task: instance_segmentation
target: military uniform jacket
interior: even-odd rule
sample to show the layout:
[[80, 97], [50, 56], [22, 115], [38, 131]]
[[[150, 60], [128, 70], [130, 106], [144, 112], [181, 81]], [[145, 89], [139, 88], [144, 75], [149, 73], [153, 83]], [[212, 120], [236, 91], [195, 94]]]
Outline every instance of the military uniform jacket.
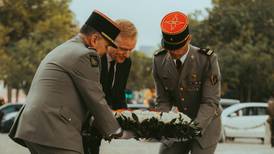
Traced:
[[27, 140], [27, 141], [53, 147], [68, 149], [83, 153], [83, 149], [81, 132], [82, 126], [88, 113], [91, 113], [98, 121], [98, 126], [104, 135], [112, 134], [120, 128], [105, 100], [100, 81], [100, 59], [95, 50], [86, 47], [79, 36], [77, 36], [57, 47], [46, 56], [41, 63], [35, 75], [27, 98], [25, 107], [21, 110], [14, 124], [10, 133], [10, 137], [16, 141], [23, 144], [22, 140]]
[[131, 66], [131, 60], [130, 58], [124, 59], [126, 60], [122, 63], [117, 63], [116, 65], [116, 69], [114, 83], [112, 87], [112, 84], [108, 82], [109, 78], [108, 71], [108, 66], [107, 57], [105, 54], [101, 59], [102, 70], [101, 71], [101, 83], [103, 87], [103, 91], [104, 91], [106, 95], [106, 99], [108, 103], [114, 111], [115, 110], [125, 108], [127, 108], [127, 105], [125, 101], [125, 90], [128, 79]]
[[200, 49], [191, 45], [186, 58], [182, 70], [180, 74], [177, 72], [175, 64], [172, 58], [168, 52], [164, 50], [160, 50], [154, 54], [153, 69], [153, 75], [155, 82], [157, 95], [156, 100], [158, 104], [158, 109], [161, 111], [169, 111], [172, 106], [177, 106], [180, 112], [182, 112], [199, 123], [199, 125], [202, 129], [202, 137], [197, 139], [203, 148], [205, 148], [217, 143], [220, 135], [221, 126], [220, 115], [221, 111], [219, 107], [220, 91], [220, 72], [218, 64], [217, 56], [210, 51]]

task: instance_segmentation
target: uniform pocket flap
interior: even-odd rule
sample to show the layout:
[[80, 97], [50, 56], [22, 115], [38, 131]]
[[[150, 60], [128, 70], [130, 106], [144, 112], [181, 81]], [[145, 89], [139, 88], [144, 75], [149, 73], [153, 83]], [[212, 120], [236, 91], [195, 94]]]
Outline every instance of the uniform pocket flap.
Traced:
[[72, 120], [71, 116], [69, 115], [72, 115], [68, 112], [70, 111], [68, 111], [63, 107], [61, 107], [59, 111], [59, 115], [65, 120], [67, 120], [65, 121], [70, 123]]

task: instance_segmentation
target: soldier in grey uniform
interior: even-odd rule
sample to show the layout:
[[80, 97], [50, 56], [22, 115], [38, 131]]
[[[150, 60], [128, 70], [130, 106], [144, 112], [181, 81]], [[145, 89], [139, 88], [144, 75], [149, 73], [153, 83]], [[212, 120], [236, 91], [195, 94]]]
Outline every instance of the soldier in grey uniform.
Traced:
[[221, 110], [219, 107], [220, 92], [220, 72], [216, 54], [211, 50], [198, 48], [190, 45], [191, 35], [189, 34], [188, 19], [186, 15], [180, 12], [173, 12], [168, 14], [162, 19], [161, 26], [163, 38], [162, 39], [162, 48], [155, 52], [153, 63], [153, 75], [155, 82], [157, 96], [156, 100], [158, 104], [158, 110], [166, 112], [170, 111], [174, 107], [194, 120], [199, 123], [199, 127], [202, 129], [201, 134], [202, 136], [186, 142], [169, 142], [161, 145], [160, 154], [187, 154], [190, 152], [193, 154], [213, 154], [217, 145], [221, 130], [221, 122], [220, 118]]
[[87, 115], [91, 113], [98, 122], [96, 124], [105, 138], [117, 137], [126, 139], [132, 137], [130, 132], [122, 131], [106, 102], [100, 81], [100, 56], [106, 52], [109, 45], [116, 47], [114, 40], [120, 31], [116, 24], [110, 19], [100, 12], [95, 10], [88, 19], [81, 29], [79, 34], [75, 37], [62, 44], [50, 52], [42, 61], [35, 75], [29, 92], [26, 100], [26, 104], [20, 112], [13, 126], [9, 135], [14, 141], [28, 148], [32, 154], [83, 154], [83, 148], [81, 132], [82, 127]]

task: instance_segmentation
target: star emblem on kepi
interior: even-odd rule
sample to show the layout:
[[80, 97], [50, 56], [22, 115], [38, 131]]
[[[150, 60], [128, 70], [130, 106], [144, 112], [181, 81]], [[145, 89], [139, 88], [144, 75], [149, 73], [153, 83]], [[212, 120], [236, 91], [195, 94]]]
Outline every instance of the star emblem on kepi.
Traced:
[[188, 23], [187, 16], [186, 16], [183, 14], [179, 12], [175, 12], [171, 13], [164, 17], [161, 24], [162, 31], [169, 34], [173, 34], [182, 32], [187, 26]]
[[165, 25], [166, 24], [170, 25], [170, 31], [174, 31], [174, 30], [176, 27], [181, 25], [185, 23], [186, 22], [179, 21], [177, 15], [176, 15], [169, 21], [165, 21]]

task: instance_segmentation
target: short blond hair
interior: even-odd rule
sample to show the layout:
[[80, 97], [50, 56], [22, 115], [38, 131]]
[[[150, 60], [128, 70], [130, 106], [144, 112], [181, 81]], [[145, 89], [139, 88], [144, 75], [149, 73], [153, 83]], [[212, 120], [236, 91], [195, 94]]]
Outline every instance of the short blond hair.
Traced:
[[119, 35], [122, 37], [126, 37], [135, 38], [137, 37], [137, 29], [134, 24], [130, 21], [125, 19], [117, 19], [115, 22], [117, 23], [118, 27], [121, 31]]

